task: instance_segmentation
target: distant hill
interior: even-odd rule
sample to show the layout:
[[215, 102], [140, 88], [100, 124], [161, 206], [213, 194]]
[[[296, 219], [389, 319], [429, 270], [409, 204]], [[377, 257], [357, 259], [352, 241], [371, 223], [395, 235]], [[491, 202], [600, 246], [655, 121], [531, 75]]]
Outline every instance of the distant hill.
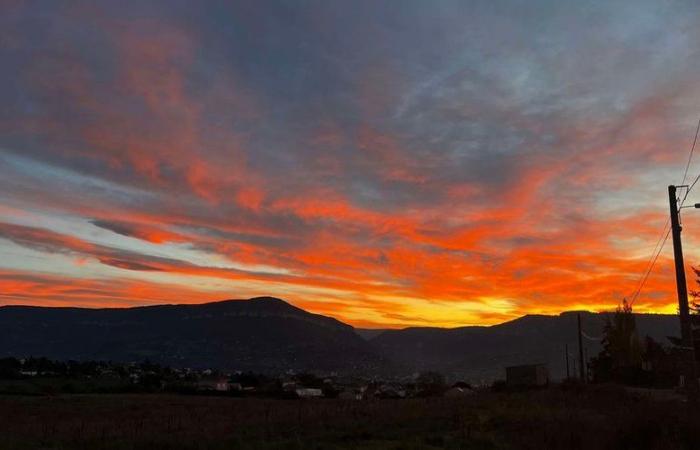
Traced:
[[[567, 312], [557, 316], [529, 315], [499, 325], [452, 328], [410, 328], [399, 330], [376, 330], [356, 329], [335, 319], [307, 312], [276, 298], [261, 297], [247, 300], [232, 300], [196, 305], [169, 305], [116, 309], [55, 308], [16, 306], [0, 307], [0, 356], [43, 356], [55, 359], [134, 361], [149, 360], [170, 366], [275, 372], [290, 370], [363, 374], [388, 374], [405, 375], [428, 370], [440, 371], [452, 379], [491, 380], [503, 377], [505, 365], [546, 362], [554, 379], [561, 378], [565, 373], [564, 345], [568, 343], [572, 364], [577, 357], [576, 312]], [[678, 316], [640, 314], [637, 319], [640, 336], [649, 335], [660, 342], [667, 343], [666, 337], [678, 335]], [[581, 312], [587, 354], [594, 357], [599, 351], [605, 314]]]
[[[409, 328], [401, 330], [387, 330], [368, 341], [377, 351], [412, 371], [437, 370], [453, 378], [466, 378], [473, 381], [494, 379], [504, 377], [504, 366], [531, 363], [547, 363], [552, 377], [556, 379], [562, 378], [566, 372], [564, 349], [567, 343], [572, 361], [570, 369], [573, 373], [573, 359], [578, 357], [576, 312], [566, 312], [558, 316], [528, 315], [506, 323], [487, 327], [475, 326], [448, 329], [440, 328]], [[678, 317], [671, 315], [636, 314], [640, 337], [647, 335], [667, 345], [666, 337], [679, 335]], [[589, 337], [584, 339], [584, 347], [588, 356], [596, 356], [602, 347], [596, 338], [601, 338], [606, 313], [581, 312], [583, 332]]]
[[359, 328], [355, 328], [355, 332], [360, 336], [366, 340], [370, 340], [376, 337], [387, 330], [388, 329], [373, 329]]
[[176, 367], [215, 368], [269, 372], [296, 370], [363, 372], [375, 373], [384, 367], [384, 361], [375, 354], [365, 340], [358, 336], [352, 327], [335, 319], [310, 313], [275, 298], [263, 297], [247, 300], [233, 300], [195, 305], [169, 305], [116, 309], [57, 308], [14, 306], [0, 307], [0, 356], [43, 356], [55, 359], [134, 361], [148, 360]]

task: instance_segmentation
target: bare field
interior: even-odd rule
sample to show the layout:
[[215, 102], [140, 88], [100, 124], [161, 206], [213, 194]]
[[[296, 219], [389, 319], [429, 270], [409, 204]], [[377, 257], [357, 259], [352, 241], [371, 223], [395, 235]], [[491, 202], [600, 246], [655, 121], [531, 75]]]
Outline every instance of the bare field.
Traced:
[[596, 449], [700, 449], [700, 412], [693, 412], [683, 403], [630, 394], [619, 388], [610, 386], [567, 390], [559, 388], [519, 393], [483, 393], [460, 399], [436, 398], [400, 400], [349, 401], [333, 400], [286, 401], [269, 399], [162, 395], [75, 395], [34, 397], [0, 396], [0, 447], [4, 449], [388, 449]]

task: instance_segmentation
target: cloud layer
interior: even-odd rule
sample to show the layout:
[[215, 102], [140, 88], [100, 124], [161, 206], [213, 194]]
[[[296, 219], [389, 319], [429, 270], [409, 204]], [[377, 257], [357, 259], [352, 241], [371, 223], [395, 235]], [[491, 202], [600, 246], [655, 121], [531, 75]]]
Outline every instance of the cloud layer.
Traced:
[[[572, 308], [607, 309], [633, 292], [666, 218], [666, 185], [679, 182], [698, 115], [700, 57], [700, 5], [687, 1], [588, 2], [576, 5], [544, 0], [501, 2], [422, 1], [390, 2], [171, 2], [7, 2], [0, 6], [0, 223], [0, 302], [100, 306], [205, 301], [265, 294], [289, 298], [294, 304], [363, 326], [450, 325], [499, 322], [525, 313], [553, 313]], [[647, 311], [675, 310], [670, 255], [664, 252], [636, 306]], [[697, 259], [695, 219], [688, 213], [685, 235], [689, 264]]]

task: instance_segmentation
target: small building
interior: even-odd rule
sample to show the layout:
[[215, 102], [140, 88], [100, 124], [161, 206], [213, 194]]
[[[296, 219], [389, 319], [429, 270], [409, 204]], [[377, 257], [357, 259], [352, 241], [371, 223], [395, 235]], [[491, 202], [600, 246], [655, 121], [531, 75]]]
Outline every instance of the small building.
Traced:
[[197, 384], [197, 390], [201, 391], [205, 391], [228, 392], [231, 388], [228, 379], [224, 377], [214, 377], [210, 376], [208, 377], [203, 377]]
[[527, 365], [523, 365], [506, 367], [506, 384], [510, 387], [537, 387], [546, 386], [549, 382], [549, 374], [546, 364], [531, 364]]
[[287, 392], [291, 392], [296, 390], [298, 387], [298, 385], [296, 381], [283, 381], [282, 383], [282, 387], [283, 391]]
[[297, 398], [318, 398], [323, 397], [323, 392], [321, 389], [313, 388], [297, 388], [295, 391]]

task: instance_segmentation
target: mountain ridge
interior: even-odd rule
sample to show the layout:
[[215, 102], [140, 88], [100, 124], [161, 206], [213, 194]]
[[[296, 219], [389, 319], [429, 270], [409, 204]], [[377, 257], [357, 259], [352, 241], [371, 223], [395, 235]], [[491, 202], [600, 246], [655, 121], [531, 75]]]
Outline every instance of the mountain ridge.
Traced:
[[312, 314], [274, 297], [259, 297], [246, 300], [230, 300], [200, 304], [160, 305], [125, 308], [84, 308], [8, 306], [0, 308], [0, 327], [6, 331], [0, 335], [0, 356], [43, 356], [59, 359], [104, 359], [124, 361], [148, 360], [174, 366], [209, 367], [267, 372], [292, 370], [341, 371], [382, 370], [383, 362], [354, 331], [352, 327], [336, 319], [316, 314]]
[[[335, 318], [311, 313], [278, 298], [266, 296], [243, 300], [232, 299], [198, 304], [169, 304], [120, 308], [88, 308], [9, 305], [0, 308], [0, 356], [44, 356], [56, 359], [99, 359], [125, 362], [147, 360], [177, 367], [201, 367], [268, 372], [303, 370], [375, 375], [382, 374], [404, 375], [429, 370], [442, 372], [453, 378], [483, 379], [488, 380], [502, 377], [503, 366], [546, 361], [555, 380], [565, 375], [564, 347], [568, 346], [571, 358], [577, 350], [576, 317], [580, 313], [585, 334], [584, 350], [590, 357], [598, 353], [606, 313], [567, 311], [556, 315], [530, 314], [494, 325], [471, 325], [450, 328], [432, 327], [409, 327], [401, 329], [369, 330], [357, 329]], [[649, 335], [663, 343], [666, 336], [678, 334], [678, 316], [658, 314], [636, 314], [640, 336]]]
[[[414, 327], [398, 330], [388, 330], [370, 339], [369, 343], [380, 354], [391, 355], [396, 363], [409, 367], [416, 371], [432, 370], [442, 372], [455, 378], [466, 377], [475, 380], [491, 380], [502, 377], [504, 366], [544, 362], [548, 364], [553, 379], [563, 378], [566, 374], [565, 350], [568, 346], [571, 365], [578, 359], [577, 314], [581, 315], [584, 334], [584, 353], [591, 357], [600, 352], [605, 318], [612, 313], [574, 312], [562, 312], [558, 315], [528, 315], [492, 326], [470, 326], [450, 328]], [[638, 329], [640, 337], [647, 335], [662, 343], [667, 343], [666, 337], [678, 335], [678, 317], [673, 315], [636, 314]]]

